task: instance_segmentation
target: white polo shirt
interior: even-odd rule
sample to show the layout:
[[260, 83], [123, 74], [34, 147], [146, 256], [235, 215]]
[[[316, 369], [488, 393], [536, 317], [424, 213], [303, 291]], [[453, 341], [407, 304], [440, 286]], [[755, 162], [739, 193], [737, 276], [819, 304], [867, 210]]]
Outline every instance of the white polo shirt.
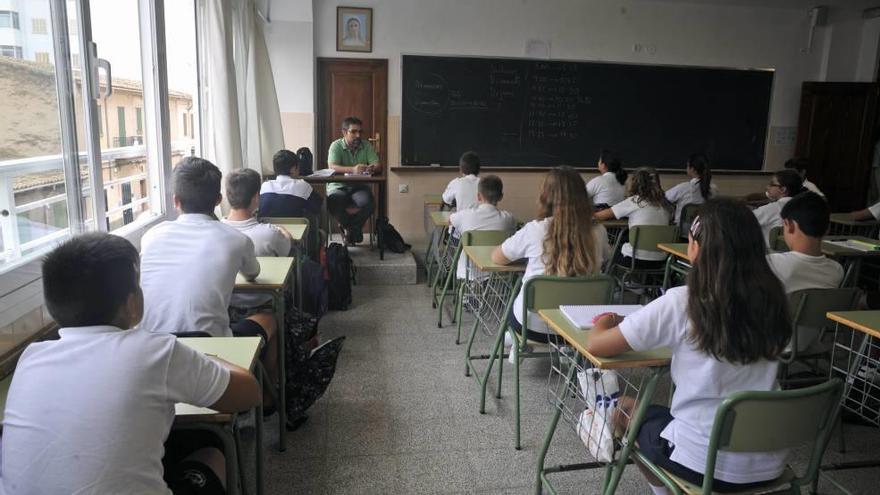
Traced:
[[163, 223], [149, 230], [142, 239], [141, 267], [141, 280], [145, 301], [145, 315], [138, 328], [153, 332], [170, 332], [203, 331], [215, 336], [233, 336], [229, 327], [228, 309], [237, 272], [251, 278], [259, 274], [260, 267], [255, 255], [253, 242], [248, 237], [229, 226], [202, 214], [182, 214], [177, 220]]
[[442, 196], [443, 201], [448, 204], [455, 204], [456, 210], [462, 210], [467, 209], [477, 204], [477, 194], [479, 179], [477, 175], [472, 174], [456, 178], [449, 182]]
[[[631, 196], [612, 206], [611, 208], [616, 218], [628, 218], [628, 226], [631, 228], [635, 226], [646, 225], [670, 225], [671, 212], [667, 209], [659, 206], [651, 205], [646, 202], [641, 202], [638, 196]], [[666, 259], [667, 254], [664, 252], [651, 252], [642, 250], [636, 253], [635, 259], [653, 261], [661, 261]], [[628, 242], [621, 247], [621, 252], [624, 256], [633, 257], [633, 246]]]
[[[794, 251], [779, 253], [772, 253], [767, 256], [768, 263], [788, 294], [805, 289], [831, 289], [839, 287], [844, 275], [844, 270], [839, 263], [824, 256], [813, 256]], [[816, 328], [801, 326], [798, 329], [798, 350], [803, 353], [816, 343], [821, 332], [821, 328]]]
[[[291, 245], [291, 240], [283, 234], [280, 227], [269, 223], [261, 223], [253, 217], [247, 220], [239, 221], [222, 220], [223, 223], [232, 227], [249, 237], [253, 243], [256, 256], [286, 257], [290, 255]], [[240, 294], [233, 294], [229, 304], [238, 307], [257, 307], [272, 300], [272, 296], [265, 294], [244, 293]]]
[[804, 178], [803, 182], [802, 183], [803, 187], [810, 191], [814, 192], [818, 194], [823, 197], [825, 196], [816, 185], [812, 182]]
[[868, 209], [874, 218], [876, 220], [880, 220], [880, 202], [877, 203], [869, 207]]
[[618, 182], [613, 172], [607, 172], [590, 180], [586, 185], [586, 189], [594, 204], [607, 204], [611, 206], [623, 200], [625, 196], [625, 190], [623, 185]]
[[[516, 228], [516, 220], [511, 213], [497, 208], [494, 204], [482, 203], [465, 210], [459, 210], [449, 216], [449, 220], [455, 236], [460, 237], [462, 233], [475, 230], [497, 230], [512, 233]], [[457, 278], [462, 279], [466, 278], [467, 257], [462, 254], [459, 259], [457, 267]]]
[[753, 212], [757, 219], [761, 227], [765, 244], [769, 247], [769, 232], [775, 227], [779, 227], [783, 225], [782, 219], [780, 214], [783, 207], [792, 197], [782, 197], [777, 200], [755, 209]]
[[59, 493], [171, 493], [163, 480], [164, 443], [174, 419], [174, 404], [181, 402], [206, 407], [215, 403], [226, 390], [230, 377], [228, 370], [214, 361], [178, 342], [173, 336], [121, 329], [110, 326], [61, 328], [59, 340], [34, 343], [27, 347], [17, 365], [7, 400], [3, 425], [0, 493], [19, 495]]
[[[534, 220], [526, 224], [518, 231], [501, 245], [502, 252], [506, 258], [512, 261], [527, 258], [527, 264], [523, 279], [523, 284], [533, 277], [545, 274], [545, 267], [543, 259], [543, 244], [551, 218], [547, 218], [540, 220]], [[600, 224], [595, 224], [592, 229], [595, 249], [594, 257], [597, 261], [595, 272], [600, 273], [602, 262], [610, 257], [610, 251], [606, 229]], [[553, 333], [535, 312], [529, 312], [528, 329], [535, 332], [548, 333]], [[521, 290], [517, 295], [513, 308], [515, 318], [522, 324], [522, 312], [524, 308], [524, 298]]]
[[[680, 220], [681, 213], [684, 207], [689, 204], [703, 204], [705, 201], [700, 191], [700, 179], [693, 177], [690, 181], [677, 184], [665, 192], [666, 197], [671, 203], [675, 204], [674, 221], [677, 224]], [[718, 188], [714, 183], [710, 183], [710, 197], [715, 197], [718, 193]]]
[[[691, 327], [687, 312], [688, 287], [684, 286], [669, 289], [665, 294], [626, 318], [619, 327], [629, 346], [636, 351], [645, 351], [667, 346], [672, 350], [671, 376], [676, 388], [672, 398], [671, 411], [673, 419], [659, 435], [675, 446], [670, 459], [697, 472], [704, 473], [710, 433], [718, 406], [731, 394], [742, 391], [776, 390], [777, 362], [760, 361], [747, 365], [739, 365], [717, 360], [694, 347], [689, 336]], [[718, 479], [733, 483], [748, 483], [777, 478], [784, 470], [787, 451], [760, 453], [719, 451], [714, 476]]]

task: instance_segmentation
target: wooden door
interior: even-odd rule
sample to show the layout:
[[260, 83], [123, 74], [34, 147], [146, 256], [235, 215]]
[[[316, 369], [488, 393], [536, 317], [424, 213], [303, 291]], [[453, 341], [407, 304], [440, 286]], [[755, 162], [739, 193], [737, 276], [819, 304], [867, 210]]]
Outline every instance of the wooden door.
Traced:
[[317, 135], [316, 168], [326, 168], [328, 147], [333, 141], [341, 137], [341, 122], [346, 117], [352, 116], [360, 118], [363, 122], [363, 139], [371, 139], [383, 165], [387, 168], [386, 156], [387, 128], [387, 80], [388, 64], [386, 59], [352, 59], [318, 58], [317, 117]]
[[797, 156], [808, 157], [810, 161], [807, 176], [825, 193], [833, 212], [849, 211], [864, 208], [871, 177], [871, 168], [874, 146], [878, 136], [877, 127], [878, 94], [880, 94], [880, 84], [870, 83], [803, 82], [796, 151]]

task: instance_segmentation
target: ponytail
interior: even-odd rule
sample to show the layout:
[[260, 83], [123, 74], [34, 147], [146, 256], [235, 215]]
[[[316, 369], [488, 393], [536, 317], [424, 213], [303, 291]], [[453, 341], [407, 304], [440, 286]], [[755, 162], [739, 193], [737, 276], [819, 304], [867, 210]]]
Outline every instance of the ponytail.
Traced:
[[627, 180], [628, 174], [623, 168], [622, 160], [614, 153], [610, 150], [605, 149], [600, 152], [600, 161], [606, 165], [608, 171], [614, 174], [616, 179], [621, 185], [625, 185]]
[[793, 169], [778, 170], [774, 175], [777, 181], [781, 186], [786, 188], [786, 196], [793, 197], [806, 190], [803, 186], [802, 180], [799, 174]]
[[704, 154], [698, 153], [690, 156], [687, 163], [688, 167], [693, 169], [698, 175], [700, 194], [704, 200], [708, 200], [711, 195], [711, 171], [710, 171], [708, 158]]

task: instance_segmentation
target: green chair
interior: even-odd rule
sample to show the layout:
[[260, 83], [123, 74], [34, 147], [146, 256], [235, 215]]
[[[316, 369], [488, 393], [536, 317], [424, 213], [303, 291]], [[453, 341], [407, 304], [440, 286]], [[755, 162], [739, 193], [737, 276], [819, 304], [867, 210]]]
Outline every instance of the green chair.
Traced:
[[775, 252], [788, 252], [789, 248], [784, 239], [783, 233], [783, 229], [780, 225], [771, 229], [768, 234], [768, 244], [771, 250]]
[[683, 206], [680, 215], [678, 226], [679, 237], [687, 241], [691, 225], [696, 217], [702, 204], [690, 203]]
[[[803, 382], [802, 380], [788, 381], [789, 366], [797, 361], [806, 364], [817, 376], [812, 382], [819, 380], [818, 376], [827, 376], [827, 369], [824, 373], [818, 369], [817, 363], [820, 358], [830, 362], [830, 350], [822, 350], [810, 352], [808, 348], [816, 341], [820, 341], [825, 329], [830, 325], [826, 315], [830, 311], [847, 311], [855, 308], [859, 291], [857, 288], [835, 288], [833, 289], [807, 289], [794, 292], [789, 295], [789, 305], [792, 316], [793, 330], [790, 350], [780, 357], [780, 380], [786, 388]], [[808, 364], [809, 360], [813, 360], [813, 365]]]
[[694, 485], [675, 476], [653, 463], [640, 452], [637, 445], [631, 454], [644, 466], [656, 476], [675, 494], [712, 494], [715, 466], [719, 450], [734, 452], [771, 452], [812, 444], [810, 460], [803, 474], [799, 477], [789, 465], [780, 477], [742, 493], [764, 492], [788, 485], [790, 494], [801, 494], [800, 487], [808, 485], [818, 477], [821, 460], [831, 434], [834, 419], [839, 407], [843, 391], [843, 382], [838, 378], [808, 388], [780, 391], [747, 391], [734, 394], [724, 400], [717, 410], [709, 439], [704, 480], [702, 486]]
[[457, 334], [455, 343], [460, 345], [461, 329], [461, 321], [465, 282], [457, 277], [457, 267], [465, 246], [497, 246], [501, 244], [510, 236], [510, 232], [504, 231], [467, 231], [462, 234], [452, 261], [452, 264], [441, 291], [438, 314], [438, 328], [442, 327], [442, 319], [444, 302], [447, 293], [451, 292], [455, 294], [453, 317], [453, 323], [457, 323]]
[[[503, 357], [503, 352], [499, 352], [506, 332], [510, 335], [512, 343], [511, 352], [515, 353], [517, 358], [513, 360], [515, 401], [515, 449], [521, 450], [521, 408], [520, 385], [520, 360], [525, 358], [548, 357], [552, 354], [548, 351], [537, 352], [529, 349], [525, 336], [528, 325], [528, 311], [537, 312], [543, 309], [556, 309], [562, 305], [595, 305], [610, 304], [613, 296], [615, 280], [607, 275], [598, 274], [593, 276], [577, 277], [538, 276], [527, 280], [522, 286], [523, 300], [523, 308], [514, 308], [514, 311], [522, 311], [521, 316], [523, 335], [518, 334], [507, 324], [503, 325], [504, 331], [499, 333], [494, 356]], [[498, 385], [496, 396], [500, 398], [502, 379], [503, 363], [499, 363], [498, 376]], [[487, 379], [483, 384], [483, 400], [485, 400]]]
[[[624, 242], [620, 237], [614, 247], [612, 260], [608, 265], [606, 273], [615, 277], [622, 288], [626, 290], [659, 290], [663, 285], [663, 280], [665, 273], [665, 264], [657, 262], [657, 267], [649, 268], [639, 266], [638, 260], [633, 256], [628, 264], [615, 262]], [[660, 243], [675, 243], [678, 239], [677, 226], [671, 225], [642, 225], [629, 228], [628, 241], [633, 248], [633, 253], [663, 253], [656, 245]]]

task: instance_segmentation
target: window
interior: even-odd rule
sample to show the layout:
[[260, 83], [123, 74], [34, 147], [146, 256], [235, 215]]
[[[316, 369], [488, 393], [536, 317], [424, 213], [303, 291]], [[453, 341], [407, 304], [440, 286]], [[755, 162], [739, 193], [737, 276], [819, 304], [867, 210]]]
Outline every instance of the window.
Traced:
[[18, 59], [22, 59], [22, 48], [17, 46], [7, 45], [0, 45], [0, 56], [9, 57]]
[[182, 124], [183, 122], [182, 129], [182, 133], [185, 138], [187, 135], [187, 125], [188, 121], [187, 116], [188, 115], [184, 114], [182, 116]]
[[19, 20], [19, 16], [18, 12], [6, 10], [0, 10], [0, 28], [7, 28], [20, 29]]
[[125, 114], [125, 109], [122, 105], [117, 108], [118, 125], [117, 140], [116, 147], [126, 146], [126, 137]]
[[136, 107], [136, 117], [137, 137], [141, 138], [143, 134], [143, 113], [141, 107]]
[[198, 137], [199, 120], [192, 117], [198, 116], [199, 98], [196, 46], [195, 13], [194, 2], [178, 1], [173, 2], [165, 0], [164, 5], [164, 14], [166, 25], [166, 44], [175, 48], [167, 51], [168, 83], [169, 92], [168, 103], [168, 112], [169, 116], [182, 115], [181, 127], [172, 124], [170, 128], [172, 147], [172, 164], [193, 152], [200, 154], [200, 143]]
[[47, 27], [47, 20], [44, 18], [32, 18], [32, 34], [48, 34]]
[[77, 70], [81, 69], [80, 68], [80, 58], [79, 54], [75, 53], [71, 55], [71, 63], [72, 69]]
[[48, 52], [35, 52], [35, 61], [40, 64], [49, 65], [50, 63], [50, 57]]

